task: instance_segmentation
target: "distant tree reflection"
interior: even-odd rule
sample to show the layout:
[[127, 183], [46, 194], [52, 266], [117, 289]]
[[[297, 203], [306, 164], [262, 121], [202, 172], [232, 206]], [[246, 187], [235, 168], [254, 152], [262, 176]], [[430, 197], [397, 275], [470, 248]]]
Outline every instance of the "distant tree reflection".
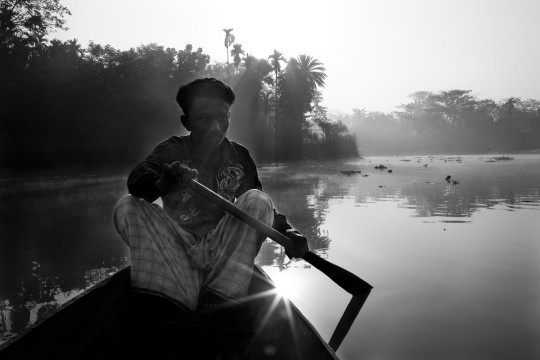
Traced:
[[[319, 177], [297, 178], [292, 176], [286, 179], [274, 177], [264, 179], [265, 189], [272, 197], [275, 205], [282, 213], [286, 214], [291, 225], [307, 237], [310, 250], [324, 255], [331, 242], [331, 238], [326, 230], [322, 226], [325, 221], [329, 199], [342, 196], [346, 193], [346, 189], [329, 185], [324, 176]], [[285, 255], [282, 247], [271, 241], [267, 241], [263, 245], [257, 259], [259, 266], [272, 265], [277, 267], [281, 270], [285, 270], [292, 262]]]
[[68, 286], [61, 276], [45, 277], [40, 270], [41, 266], [37, 261], [33, 261], [25, 274], [21, 275], [17, 282], [17, 286], [9, 298], [0, 299], [0, 343], [22, 332], [29, 326], [44, 319], [50, 313], [66, 301], [115, 273], [125, 265], [125, 259], [122, 259], [120, 266], [105, 267], [86, 270], [83, 277], [84, 281], [79, 283], [80, 287]]
[[[520, 167], [519, 171], [524, 174], [519, 178], [520, 186], [516, 185], [512, 171], [501, 172], [498, 168], [486, 164], [481, 160], [476, 164], [462, 168], [464, 172], [457, 182], [445, 181], [446, 174], [441, 176], [439, 180], [432, 181], [433, 173], [426, 172], [426, 182], [416, 173], [411, 173], [399, 181], [392, 180], [387, 182], [385, 186], [379, 186], [383, 179], [372, 174], [363, 166], [363, 172], [353, 176], [346, 176], [326, 163], [322, 166], [309, 162], [263, 168], [261, 174], [265, 190], [272, 198], [277, 209], [287, 216], [292, 225], [308, 238], [310, 250], [324, 256], [334, 240], [326, 228], [326, 214], [330, 211], [329, 206], [332, 202], [352, 201], [352, 207], [356, 204], [367, 206], [371, 203], [385, 201], [398, 201], [398, 207], [411, 209], [413, 216], [424, 217], [436, 217], [445, 222], [467, 222], [479, 209], [490, 208], [504, 203], [509, 211], [516, 206], [540, 206], [540, 192], [538, 188], [538, 176], [533, 168]], [[259, 264], [276, 266], [283, 270], [289, 266], [280, 246], [272, 242], [267, 242], [263, 246], [258, 258]], [[463, 162], [462, 157], [441, 157], [430, 159], [429, 164]], [[374, 169], [370, 163], [369, 168]]]

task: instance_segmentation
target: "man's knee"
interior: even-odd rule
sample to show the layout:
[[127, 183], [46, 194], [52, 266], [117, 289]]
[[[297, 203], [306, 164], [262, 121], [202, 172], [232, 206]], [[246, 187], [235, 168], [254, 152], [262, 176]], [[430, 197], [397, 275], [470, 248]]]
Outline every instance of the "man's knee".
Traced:
[[130, 194], [128, 194], [124, 196], [116, 203], [115, 208], [128, 205], [128, 206], [134, 203], [139, 200], [139, 199]]
[[113, 209], [113, 213], [114, 225], [118, 232], [121, 232], [121, 228], [125, 225], [124, 222], [128, 213], [136, 213], [141, 206], [141, 202], [145, 201], [129, 194], [121, 198], [116, 204]]
[[114, 214], [116, 219], [117, 214], [125, 213], [127, 211], [135, 207], [137, 207], [138, 204], [141, 200], [135, 197], [130, 194], [128, 194], [124, 196], [115, 204], [113, 211]]
[[262, 221], [268, 224], [272, 224], [273, 220], [273, 203], [270, 197], [266, 194], [259, 190], [255, 189], [250, 189], [238, 198], [236, 205], [248, 212], [252, 215], [258, 217]]
[[261, 191], [257, 189], [250, 189], [240, 196], [238, 200], [239, 202], [257, 206], [257, 207], [273, 209], [273, 204], [271, 199], [268, 195]]

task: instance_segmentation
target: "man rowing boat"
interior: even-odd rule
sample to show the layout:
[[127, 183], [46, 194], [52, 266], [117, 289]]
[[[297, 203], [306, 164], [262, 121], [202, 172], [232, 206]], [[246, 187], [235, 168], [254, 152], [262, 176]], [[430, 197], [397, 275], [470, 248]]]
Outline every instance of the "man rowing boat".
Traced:
[[[213, 78], [197, 79], [179, 88], [176, 100], [183, 111], [181, 122], [191, 134], [183, 137], [174, 136], [158, 145], [150, 155], [133, 169], [128, 178], [129, 193], [116, 204], [114, 211], [114, 225], [131, 252], [131, 284], [134, 291], [168, 298], [185, 309], [192, 310], [222, 301], [237, 301], [246, 296], [252, 273], [255, 258], [265, 237], [252, 228], [196, 195], [189, 186], [191, 179], [196, 179], [256, 218], [286, 235], [293, 245], [285, 251], [289, 257], [302, 257], [308, 249], [306, 238], [292, 229], [283, 215], [277, 213], [269, 196], [263, 193], [256, 166], [247, 149], [226, 137], [230, 121], [230, 106], [234, 103], [235, 95], [229, 86]], [[163, 208], [153, 203], [159, 196], [163, 201]]]

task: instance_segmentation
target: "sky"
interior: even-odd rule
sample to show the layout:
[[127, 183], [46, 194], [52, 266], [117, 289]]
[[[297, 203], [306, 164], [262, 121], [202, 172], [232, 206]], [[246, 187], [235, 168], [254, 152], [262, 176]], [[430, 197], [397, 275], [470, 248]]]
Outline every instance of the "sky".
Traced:
[[264, 59], [276, 49], [289, 58], [304, 54], [312, 55], [324, 64], [328, 76], [323, 90], [324, 104], [332, 112], [352, 113], [352, 108], [364, 108], [370, 111], [392, 112], [399, 105], [410, 101], [409, 94], [418, 91], [438, 91], [456, 89], [472, 90], [473, 95], [498, 101], [511, 96], [540, 99], [540, 0], [339, 0], [325, 1], [275, 0], [263, 2], [256, 0], [225, 1], [221, 0], [187, 1], [173, 0], [62, 0], [72, 13], [67, 19], [68, 31], [57, 31], [50, 36], [65, 40], [75, 38], [85, 46], [91, 41], [124, 50], [152, 42], [179, 50], [190, 44], [211, 56], [211, 61], [226, 62], [223, 28], [232, 28], [237, 41], [246, 52]]

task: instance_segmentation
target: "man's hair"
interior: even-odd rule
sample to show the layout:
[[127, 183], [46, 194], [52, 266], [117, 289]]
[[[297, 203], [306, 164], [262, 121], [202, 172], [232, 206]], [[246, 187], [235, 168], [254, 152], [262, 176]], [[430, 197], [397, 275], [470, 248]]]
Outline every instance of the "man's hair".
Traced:
[[186, 116], [188, 115], [191, 109], [193, 101], [196, 97], [214, 97], [221, 98], [231, 106], [235, 102], [235, 97], [234, 93], [230, 87], [221, 81], [214, 78], [201, 78], [180, 86], [176, 98], [176, 100]]

